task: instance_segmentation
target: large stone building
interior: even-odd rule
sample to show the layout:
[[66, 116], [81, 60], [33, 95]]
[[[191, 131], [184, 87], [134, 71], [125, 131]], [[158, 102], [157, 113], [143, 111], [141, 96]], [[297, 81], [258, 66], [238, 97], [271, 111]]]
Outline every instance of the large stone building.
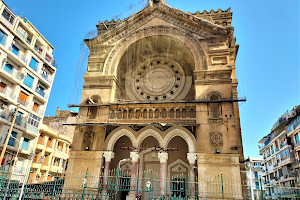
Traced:
[[[29, 172], [31, 158], [34, 153], [39, 134], [38, 128], [43, 119], [54, 78], [57, 69], [57, 65], [54, 61], [52, 54], [54, 48], [37, 29], [27, 18], [21, 18], [13, 13], [3, 1], [0, 1], [0, 95], [0, 146], [2, 149], [18, 103], [20, 106], [16, 119], [8, 144], [4, 157], [1, 164], [2, 169], [11, 170], [21, 173]], [[13, 162], [18, 157], [18, 163]]]
[[[239, 186], [231, 190], [231, 194], [241, 194], [241, 179], [245, 180], [245, 174], [241, 174], [239, 170], [244, 169], [244, 160], [241, 133], [238, 101], [246, 100], [238, 98], [237, 89], [238, 82], [235, 75], [235, 62], [239, 46], [235, 44], [236, 39], [233, 35], [234, 29], [231, 25], [232, 14], [231, 9], [206, 12], [187, 13], [166, 5], [164, 0], [150, 0], [148, 5], [142, 10], [123, 20], [99, 22], [97, 26], [98, 34], [95, 38], [84, 40], [90, 51], [87, 71], [84, 76], [85, 81], [80, 105], [69, 105], [79, 108], [78, 121], [72, 124], [76, 126], [67, 173], [69, 177], [76, 173], [83, 172], [88, 168], [88, 173], [98, 177], [104, 172], [104, 181], [110, 169], [120, 168], [131, 173], [132, 178], [144, 171], [151, 170], [158, 175], [161, 181], [159, 187], [159, 195], [164, 196], [169, 195], [171, 189], [170, 185], [166, 184], [166, 180], [179, 174], [184, 174], [189, 177], [190, 182], [194, 182], [197, 175], [199, 182], [199, 188], [192, 184], [190, 189], [200, 191], [200, 180], [218, 177], [222, 175], [238, 180]], [[130, 180], [131, 189], [137, 187], [134, 180]], [[131, 199], [135, 194], [129, 193]], [[188, 196], [192, 196], [196, 193], [189, 193]], [[207, 185], [203, 190], [209, 190]]]

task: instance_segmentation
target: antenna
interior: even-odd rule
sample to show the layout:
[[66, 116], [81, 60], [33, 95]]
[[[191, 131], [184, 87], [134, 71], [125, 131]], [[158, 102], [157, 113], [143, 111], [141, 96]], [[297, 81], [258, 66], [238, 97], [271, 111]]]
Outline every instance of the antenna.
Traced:
[[133, 8], [135, 5], [134, 4], [130, 4], [128, 7], [129, 9], [127, 10], [131, 9], [134, 15], [134, 13], [135, 13], [133, 9]]

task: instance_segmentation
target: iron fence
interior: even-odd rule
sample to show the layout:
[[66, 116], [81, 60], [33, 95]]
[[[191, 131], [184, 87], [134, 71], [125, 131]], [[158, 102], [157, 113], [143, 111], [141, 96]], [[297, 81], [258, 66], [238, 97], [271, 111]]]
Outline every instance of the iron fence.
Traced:
[[[23, 173], [8, 173], [4, 171], [0, 173], [0, 199], [19, 199], [52, 200], [56, 199], [63, 200], [121, 200], [125, 199], [160, 200], [189, 200], [204, 199], [208, 200], [219, 199], [233, 200], [237, 199], [242, 200], [251, 199], [251, 194], [249, 186], [241, 184], [241, 181], [221, 175], [204, 179], [202, 179], [186, 174], [176, 174], [170, 177], [166, 177], [163, 182], [160, 174], [153, 173], [152, 170], [144, 171], [135, 175], [125, 170], [115, 169], [97, 176], [87, 172], [67, 175], [49, 174], [39, 175], [32, 173], [27, 174]], [[266, 186], [257, 188], [256, 185], [253, 196], [255, 200], [262, 199], [300, 199], [300, 188], [295, 186], [293, 187], [283, 187], [279, 186]]]

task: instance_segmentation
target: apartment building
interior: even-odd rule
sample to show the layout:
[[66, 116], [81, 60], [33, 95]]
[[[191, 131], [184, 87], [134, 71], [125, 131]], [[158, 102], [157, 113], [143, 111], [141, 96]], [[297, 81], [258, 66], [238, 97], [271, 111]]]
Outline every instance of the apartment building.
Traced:
[[67, 165], [67, 161], [69, 157], [70, 153], [70, 146], [72, 142], [71, 138], [48, 126], [41, 123], [39, 131], [40, 134], [38, 140], [35, 153], [31, 167], [31, 172], [29, 180], [30, 183], [38, 183], [46, 181], [50, 181], [54, 180], [54, 177], [58, 175], [60, 176], [65, 170]]
[[[250, 163], [250, 165], [249, 167], [246, 162], [246, 173], [247, 180], [248, 192], [249, 196], [252, 195], [253, 195], [256, 200], [262, 199], [261, 194], [263, 183], [262, 185], [261, 179], [263, 174], [263, 170], [262, 163], [263, 159], [261, 158], [248, 158]], [[251, 186], [253, 190], [253, 194], [251, 194]], [[251, 167], [251, 171], [250, 169]]]
[[264, 168], [263, 179], [264, 184], [267, 190], [267, 198], [276, 199], [283, 196], [287, 197], [291, 197], [297, 194], [295, 190], [289, 189], [285, 189], [293, 187], [297, 184], [297, 175], [299, 168], [298, 164], [299, 162], [299, 156], [298, 152], [300, 151], [299, 144], [299, 129], [300, 119], [299, 121], [300, 106], [296, 106], [290, 111], [286, 112], [280, 116], [273, 126], [270, 133], [259, 141], [260, 155], [263, 155], [263, 164]]
[[[57, 69], [57, 65], [54, 60], [52, 54], [54, 48], [34, 26], [27, 18], [21, 18], [13, 13], [5, 3], [1, 0], [0, 5], [0, 149], [3, 145], [6, 137], [14, 114], [18, 103], [20, 107], [7, 148], [4, 158], [1, 164], [2, 169], [11, 170], [15, 172], [24, 173], [28, 170], [33, 156], [35, 152], [35, 147], [38, 140], [39, 134], [38, 130], [43, 118], [52, 86], [53, 80]], [[13, 161], [18, 157], [18, 162]]]

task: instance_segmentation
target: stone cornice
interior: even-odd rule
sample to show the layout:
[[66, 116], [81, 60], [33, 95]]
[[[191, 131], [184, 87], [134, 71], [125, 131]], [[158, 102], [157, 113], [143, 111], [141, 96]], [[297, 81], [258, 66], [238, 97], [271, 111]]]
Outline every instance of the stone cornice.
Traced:
[[155, 18], [159, 18], [185, 30], [196, 34], [206, 38], [215, 37], [226, 36], [224, 37], [232, 36], [233, 28], [229, 27], [225, 28], [214, 24], [210, 22], [179, 10], [165, 5], [161, 5], [151, 8], [152, 7], [147, 7], [135, 14], [127, 18], [121, 23], [118, 24], [111, 29], [104, 33], [90, 40], [85, 40], [86, 44], [91, 48], [98, 44], [102, 44], [106, 42], [110, 45], [121, 38], [128, 36], [132, 30], [135, 30], [142, 26], [148, 22]]

